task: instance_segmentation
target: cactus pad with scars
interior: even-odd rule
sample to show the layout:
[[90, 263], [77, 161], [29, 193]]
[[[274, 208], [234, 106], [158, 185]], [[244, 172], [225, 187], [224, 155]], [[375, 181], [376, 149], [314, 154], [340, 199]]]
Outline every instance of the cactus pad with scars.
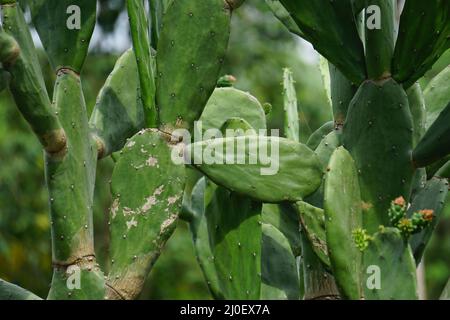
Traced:
[[360, 250], [356, 247], [352, 234], [357, 229], [362, 227], [362, 220], [361, 199], [357, 172], [354, 161], [348, 152], [342, 146], [333, 153], [329, 163], [329, 169], [325, 179], [325, 194], [324, 198], [326, 238], [331, 265], [338, 286], [344, 297], [351, 299], [360, 299], [362, 295], [361, 282], [360, 277], [362, 258]]
[[294, 256], [287, 238], [277, 228], [270, 224], [262, 223], [262, 236], [261, 271], [262, 275], [261, 292], [261, 299], [280, 299], [299, 300], [299, 281], [295, 256]]
[[297, 210], [299, 215], [302, 228], [304, 232], [310, 243], [311, 248], [320, 260], [325, 266], [330, 266], [330, 262], [328, 254], [327, 242], [326, 238], [325, 229], [325, 220], [324, 211], [309, 204], [301, 201], [296, 203]]
[[130, 299], [138, 295], [149, 271], [159, 256], [164, 245], [174, 231], [180, 210], [184, 184], [184, 166], [172, 164], [171, 155], [172, 148], [169, 142], [171, 137], [155, 129], [140, 132], [127, 142], [113, 172], [111, 188], [114, 201], [111, 208], [111, 270], [108, 276], [108, 284], [111, 289], [108, 294], [113, 297], [115, 292], [122, 298]]
[[99, 158], [105, 157], [121, 149], [125, 143], [127, 139], [144, 127], [144, 117], [143, 108], [139, 94], [139, 82], [137, 72], [137, 65], [133, 51], [129, 49], [119, 58], [113, 70], [99, 93], [95, 107], [91, 114], [90, 125], [93, 130], [100, 141], [101, 147]]
[[407, 0], [401, 16], [399, 32], [392, 64], [393, 72], [393, 77], [400, 83], [404, 83], [406, 89], [420, 78], [448, 48], [450, 32], [450, 2], [446, 0], [439, 0], [428, 2], [420, 0]]
[[168, 127], [169, 132], [172, 127], [191, 128], [193, 120], [197, 120], [216, 85], [228, 43], [230, 28], [231, 11], [225, 8], [223, 0], [202, 1], [176, 0], [169, 6], [163, 19], [163, 24], [158, 45], [157, 74], [157, 94], [156, 98], [161, 122], [163, 128]]
[[75, 2], [71, 0], [34, 0], [30, 2], [33, 23], [37, 31], [49, 58], [51, 64], [54, 70], [62, 68], [69, 68], [79, 74], [80, 73], [88, 51], [89, 44], [94, 28], [96, 20], [96, 1], [88, 0], [79, 0]]
[[358, 35], [354, 19], [350, 0], [333, 1], [325, 0], [317, 0], [313, 1], [305, 0], [279, 0], [290, 13], [304, 35], [304, 38], [312, 43], [315, 48], [326, 58], [337, 67], [353, 82], [357, 84], [361, 83], [366, 77], [363, 45]]
[[214, 262], [216, 268], [220, 289], [225, 299], [259, 299], [261, 282], [261, 250], [262, 232], [261, 213], [262, 205], [245, 197], [229, 191], [222, 187], [217, 187], [206, 209], [207, 221]]
[[[217, 183], [231, 190], [265, 202], [275, 203], [285, 201], [297, 201], [312, 193], [319, 187], [323, 173], [317, 156], [308, 148], [304, 145], [284, 138], [260, 136], [243, 136], [239, 137], [223, 138], [195, 143], [187, 147], [185, 156], [193, 166]], [[269, 169], [269, 165], [262, 164], [257, 154], [262, 150], [272, 157], [272, 165], [279, 167]], [[202, 155], [212, 156], [215, 163], [209, 163], [211, 159], [203, 162]], [[234, 162], [226, 165], [226, 158], [230, 159], [234, 155]], [[232, 145], [237, 150], [242, 146], [243, 151], [230, 151]], [[272, 148], [278, 148], [278, 158], [273, 152]], [[251, 159], [257, 159], [256, 164], [249, 164]]]
[[429, 129], [416, 147], [413, 152], [413, 160], [416, 166], [421, 167], [432, 164], [434, 162], [441, 159], [450, 154], [450, 101], [446, 108], [441, 112], [439, 116]]
[[[351, 103], [343, 130], [343, 145], [350, 153], [355, 162], [359, 175], [359, 180], [361, 191], [361, 197], [363, 201], [363, 227], [370, 233], [375, 233], [379, 225], [389, 225], [387, 211], [391, 200], [399, 196], [408, 197], [413, 173], [411, 158], [413, 127], [411, 113], [409, 109], [407, 95], [400, 85], [391, 79], [378, 84], [371, 81], [363, 83]], [[391, 165], [387, 166], [385, 161], [389, 161]]]
[[[416, 267], [410, 247], [401, 234], [398, 229], [388, 228], [384, 228], [375, 234], [363, 254], [362, 281], [361, 285], [364, 289], [364, 298], [367, 300], [413, 300], [417, 299], [416, 274]], [[380, 277], [380, 288], [370, 286], [375, 284], [378, 276]], [[379, 267], [379, 275], [377, 273]]]
[[420, 262], [426, 246], [431, 237], [434, 230], [438, 223], [444, 206], [448, 191], [449, 185], [448, 180], [446, 179], [435, 177], [428, 181], [426, 185], [414, 198], [408, 211], [408, 216], [411, 216], [412, 214], [421, 210], [431, 210], [433, 215], [432, 221], [420, 232], [411, 236], [410, 243], [414, 256], [417, 262]]

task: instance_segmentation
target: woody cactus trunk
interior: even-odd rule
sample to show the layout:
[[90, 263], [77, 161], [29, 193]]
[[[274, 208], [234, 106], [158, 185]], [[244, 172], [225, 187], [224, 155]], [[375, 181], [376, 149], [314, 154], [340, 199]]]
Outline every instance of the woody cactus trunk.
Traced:
[[[313, 133], [305, 144], [300, 143], [297, 101], [292, 73], [285, 69], [283, 83], [285, 120], [284, 137], [267, 134], [266, 114], [271, 110], [248, 93], [235, 89], [232, 76], [218, 78], [229, 38], [231, 13], [244, 1], [220, 0], [148, 0], [148, 7], [143, 0], [126, 0], [133, 46], [120, 57], [100, 93], [91, 116], [87, 115], [80, 78], [96, 19], [95, 0], [30, 0], [31, 17], [57, 78], [52, 100], [48, 97], [29, 30], [21, 6], [13, 0], [1, 0], [2, 26], [0, 32], [1, 88], [8, 86], [18, 107], [43, 145], [49, 198], [54, 272], [48, 299], [132, 299], [138, 296], [149, 273], [180, 218], [189, 224], [198, 261], [214, 299], [417, 299], [416, 268], [441, 214], [448, 190], [450, 141], [450, 92], [448, 88], [448, 67], [423, 90], [417, 82], [450, 46], [450, 5], [449, 1], [391, 0], [265, 0], [268, 6], [287, 29], [310, 42], [322, 56], [322, 67], [335, 120]], [[111, 181], [110, 237], [109, 262], [102, 270], [96, 261], [93, 242], [92, 206], [97, 161], [110, 156], [116, 161]], [[40, 299], [32, 293], [0, 279], [0, 299]], [[202, 136], [201, 141], [190, 140], [190, 134]]]

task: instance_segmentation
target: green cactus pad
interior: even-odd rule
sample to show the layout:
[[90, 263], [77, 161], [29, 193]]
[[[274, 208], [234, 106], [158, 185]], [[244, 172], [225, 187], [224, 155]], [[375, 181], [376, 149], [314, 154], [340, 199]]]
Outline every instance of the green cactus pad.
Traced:
[[419, 263], [425, 250], [425, 248], [432, 235], [432, 234], [438, 223], [443, 209], [449, 188], [449, 184], [447, 179], [434, 177], [426, 185], [414, 198], [408, 211], [408, 216], [411, 216], [412, 214], [421, 210], [433, 210], [433, 220], [420, 232], [411, 236], [410, 243], [415, 258], [418, 264]]
[[193, 121], [198, 118], [216, 85], [228, 43], [231, 13], [225, 8], [223, 0], [202, 1], [178, 0], [171, 4], [163, 18], [163, 24], [158, 45], [157, 74], [157, 104], [162, 125], [169, 130], [174, 127], [190, 128]]
[[158, 257], [164, 245], [174, 231], [180, 210], [185, 178], [183, 166], [173, 164], [171, 158], [172, 147], [170, 143], [171, 137], [155, 129], [140, 132], [127, 142], [113, 172], [111, 187], [113, 202], [111, 209], [111, 245], [110, 249], [111, 269], [108, 278], [108, 284], [120, 297], [128, 299], [136, 297], [142, 288], [145, 278]]
[[[412, 254], [411, 249], [401, 234], [398, 229], [389, 228], [385, 228], [374, 235], [363, 255], [362, 280], [361, 284], [364, 289], [364, 298], [367, 300], [413, 300], [417, 299], [416, 276], [416, 266]], [[376, 286], [376, 278], [379, 274], [379, 290]]]
[[321, 75], [322, 81], [326, 95], [328, 104], [331, 110], [332, 105], [331, 96], [331, 88], [330, 69], [331, 65], [328, 61], [327, 59], [320, 55], [319, 56], [319, 61], [318, 65]]
[[357, 248], [352, 234], [354, 230], [362, 227], [362, 221], [361, 198], [357, 172], [354, 161], [348, 151], [340, 146], [333, 154], [328, 165], [329, 169], [325, 179], [325, 195], [324, 199], [325, 215], [326, 239], [332, 269], [338, 286], [343, 296], [349, 299], [360, 299], [362, 296], [362, 292], [360, 276], [362, 259], [361, 251]]
[[262, 204], [228, 191], [224, 188], [218, 187], [214, 192], [206, 210], [209, 237], [212, 249], [213, 259], [216, 269], [221, 291], [225, 299], [259, 299], [261, 282], [261, 251], [262, 231], [261, 214]]
[[30, 5], [32, 16], [32, 20], [46, 51], [51, 64], [54, 70], [58, 70], [62, 68], [69, 68], [79, 74], [86, 58], [90, 41], [94, 28], [96, 20], [96, 1], [88, 0], [79, 0], [75, 2], [71, 0], [31, 0]]
[[450, 2], [446, 0], [438, 0], [429, 2], [421, 0], [407, 0], [401, 16], [398, 37], [392, 64], [394, 78], [400, 83], [404, 83], [405, 88], [407, 88], [420, 78], [448, 48], [448, 38], [450, 34]]
[[321, 261], [325, 266], [330, 266], [330, 260], [329, 260], [327, 243], [325, 231], [325, 220], [324, 211], [309, 204], [305, 202], [297, 202], [296, 205], [302, 227], [302, 230], [306, 235], [314, 252]]
[[152, 55], [148, 34], [149, 26], [145, 12], [144, 2], [141, 0], [128, 0], [126, 1], [134, 50], [138, 68], [142, 97], [141, 97], [144, 108], [145, 120], [146, 127], [150, 127], [154, 128], [158, 126], [158, 116], [155, 104], [156, 87], [155, 80], [156, 73], [154, 67], [154, 59]]
[[424, 96], [426, 104], [427, 114], [427, 118], [426, 125], [428, 129], [434, 122], [442, 111], [447, 105], [450, 100], [450, 65], [449, 65], [429, 82], [424, 91]]
[[67, 135], [67, 147], [61, 152], [57, 154], [46, 154], [45, 160], [46, 166], [46, 180], [49, 191], [53, 243], [52, 241], [53, 261], [58, 264], [70, 264], [82, 257], [94, 255], [93, 240], [92, 208], [93, 202], [93, 190], [96, 160], [96, 151], [88, 133], [87, 113], [79, 77], [73, 72], [66, 70], [59, 72], [56, 80], [53, 99], [55, 111], [58, 115]]
[[13, 300], [42, 300], [41, 298], [30, 292], [18, 286], [0, 279], [0, 300], [6, 300], [4, 301]]
[[[105, 281], [104, 276], [97, 264], [87, 263], [89, 264], [78, 267], [78, 270], [68, 271], [64, 269], [62, 270], [56, 270], [53, 275], [51, 287], [47, 299], [50, 300], [103, 300], [105, 297]], [[76, 277], [76, 272], [79, 272], [79, 287], [69, 288], [69, 284], [72, 282], [70, 277]], [[72, 284], [76, 284], [75, 279]]]
[[98, 96], [96, 104], [90, 118], [90, 125], [101, 142], [103, 148], [99, 157], [105, 157], [121, 149], [125, 143], [127, 139], [144, 127], [144, 117], [143, 108], [139, 94], [139, 84], [137, 66], [133, 50], [129, 49], [118, 59], [114, 68], [100, 92]]
[[347, 114], [350, 103], [354, 96], [357, 90], [357, 86], [353, 84], [333, 65], [329, 62], [330, 84], [330, 90], [332, 105], [333, 114], [335, 125], [340, 126], [344, 124]]
[[413, 128], [414, 132], [413, 137], [413, 146], [416, 146], [422, 137], [425, 132], [426, 128], [426, 116], [427, 111], [426, 109], [425, 102], [421, 87], [418, 82], [411, 87], [407, 90], [408, 100], [413, 122]]
[[[316, 149], [315, 151], [322, 165], [324, 172], [327, 170], [328, 163], [331, 156], [335, 149], [341, 145], [341, 130], [334, 130], [326, 136], [324, 138]], [[305, 198], [305, 201], [319, 208], [323, 208], [324, 190], [324, 184], [322, 180], [321, 186], [311, 195]]]
[[450, 161], [449, 161], [443, 165], [436, 173], [436, 176], [444, 178], [450, 179]]
[[82, 283], [93, 289], [74, 293], [74, 298], [85, 299], [89, 298], [100, 299], [104, 297], [104, 281], [102, 272], [95, 268], [95, 259], [93, 239], [93, 225], [92, 216], [96, 161], [96, 147], [89, 137], [89, 130], [87, 120], [87, 114], [79, 76], [68, 69], [58, 71], [54, 92], [54, 99], [55, 109], [64, 128], [67, 136], [67, 147], [58, 154], [46, 154], [45, 158], [46, 170], [46, 181], [49, 192], [50, 204], [54, 274], [48, 298], [52, 299], [69, 298], [62, 293], [67, 291], [65, 273], [72, 266], [77, 265], [86, 259], [92, 271], [81, 272]]
[[266, 128], [266, 118], [263, 107], [257, 99], [250, 94], [234, 88], [219, 88], [215, 89], [203, 111], [199, 120], [201, 121], [203, 132], [209, 129], [220, 129], [229, 118], [241, 118], [248, 122], [255, 130], [264, 129]]
[[413, 151], [413, 161], [417, 167], [423, 167], [429, 165], [438, 160], [441, 159], [450, 154], [450, 101], [447, 106], [440, 114], [436, 120], [427, 131], [422, 139]]
[[[236, 192], [264, 202], [275, 203], [285, 201], [298, 201], [315, 191], [320, 185], [323, 173], [318, 157], [308, 148], [304, 145], [284, 138], [259, 136], [240, 136], [242, 137], [222, 138], [198, 142], [188, 146], [185, 151], [185, 158], [196, 168], [216, 183]], [[268, 155], [273, 155], [271, 148], [277, 148], [279, 157], [272, 157], [272, 165], [263, 165], [257, 153], [266, 150]], [[243, 149], [242, 153], [234, 150]], [[230, 146], [234, 146], [232, 152]]]
[[215, 268], [213, 250], [209, 239], [207, 215], [205, 209], [209, 204], [217, 186], [215, 185], [204, 177], [202, 177], [195, 185], [191, 193], [190, 203], [191, 203], [192, 218], [189, 223], [197, 259], [211, 293], [215, 299], [224, 299], [220, 288], [218, 276]]
[[292, 203], [270, 204], [264, 203], [262, 210], [262, 219], [263, 223], [269, 224], [273, 226], [279, 230], [286, 238], [289, 242], [292, 251], [295, 257], [299, 256], [301, 253], [300, 224], [300, 223], [297, 211]]
[[10, 89], [17, 106], [37, 136], [47, 152], [53, 153], [60, 151], [65, 145], [65, 135], [53, 108], [52, 107], [46, 89], [35, 48], [23, 13], [19, 6], [15, 5], [2, 6], [2, 14], [3, 26], [8, 34], [14, 37], [20, 47], [20, 54], [15, 63], [6, 70], [11, 74]]
[[291, 14], [293, 18], [303, 33], [305, 39], [313, 44], [317, 51], [337, 67], [354, 83], [358, 84], [362, 82], [366, 77], [363, 45], [359, 37], [355, 24], [350, 0], [335, 1], [323, 0], [279, 0]]
[[273, 13], [276, 18], [291, 32], [302, 37], [303, 37], [303, 34], [300, 29], [297, 25], [292, 17], [286, 9], [280, 2], [279, 0], [265, 0], [265, 1], [267, 5]]
[[[369, 79], [383, 79], [391, 76], [391, 63], [395, 45], [396, 33], [396, 26], [397, 0], [365, 0], [365, 28], [364, 32], [365, 38], [365, 47], [367, 72]], [[372, 18], [379, 18], [380, 26], [374, 26], [375, 28], [369, 25]], [[376, 16], [377, 12], [369, 10], [371, 6], [376, 6], [375, 8], [379, 9], [379, 17]]]
[[[363, 83], [351, 103], [343, 130], [343, 145], [350, 153], [355, 161], [358, 172], [363, 204], [363, 227], [370, 233], [375, 233], [379, 225], [388, 225], [389, 221], [387, 213], [391, 201], [400, 196], [408, 198], [413, 171], [411, 156], [413, 129], [412, 118], [406, 93], [394, 80], [387, 80], [381, 83], [377, 83], [370, 81]], [[385, 165], [388, 160], [390, 165]]]
[[281, 299], [298, 300], [300, 291], [299, 286], [299, 276], [297, 270], [296, 259], [292, 252], [289, 242], [282, 232], [272, 225], [263, 223], [262, 228], [262, 236], [261, 271], [262, 275], [261, 292], [261, 299]]
[[283, 88], [284, 110], [285, 117], [284, 124], [284, 136], [289, 139], [294, 141], [299, 142], [299, 136], [300, 132], [299, 127], [299, 119], [298, 110], [297, 99], [292, 72], [286, 68], [283, 75]]
[[309, 138], [306, 144], [310, 149], [315, 150], [326, 136], [334, 130], [334, 123], [333, 121], [329, 121], [323, 125], [313, 133], [312, 134]]

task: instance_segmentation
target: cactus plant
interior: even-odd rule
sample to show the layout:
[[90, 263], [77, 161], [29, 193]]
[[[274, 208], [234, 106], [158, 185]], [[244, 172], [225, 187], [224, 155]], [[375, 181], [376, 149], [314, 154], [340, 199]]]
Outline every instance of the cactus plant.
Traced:
[[[283, 78], [284, 137], [268, 134], [266, 114], [270, 112], [252, 95], [235, 88], [233, 76], [219, 77], [229, 38], [232, 13], [244, 0], [150, 0], [147, 13], [144, 0], [126, 0], [133, 47], [121, 55], [99, 94], [92, 113], [89, 117], [80, 82], [96, 18], [96, 1], [80, 0], [75, 6], [67, 0], [34, 0], [29, 3], [32, 19], [56, 77], [53, 98], [49, 98], [22, 8], [13, 0], [0, 0], [2, 15], [0, 34], [0, 89], [9, 87], [17, 106], [44, 148], [46, 182], [49, 194], [51, 225], [53, 276], [47, 299], [137, 299], [147, 276], [180, 220], [188, 222], [198, 262], [214, 299], [418, 299], [416, 268], [438, 222], [448, 193], [450, 160], [448, 66], [423, 90], [417, 82], [449, 46], [450, 26], [450, 1], [436, 0], [430, 5], [418, 0], [407, 0], [399, 19], [397, 0], [332, 1], [266, 0], [269, 9], [291, 32], [310, 42], [322, 57], [322, 67], [333, 118], [308, 137], [300, 136], [299, 110], [293, 74], [285, 68]], [[112, 199], [109, 220], [111, 242], [109, 264], [103, 269], [97, 264], [93, 240], [93, 213], [94, 183], [98, 161], [114, 154], [115, 164], [111, 184]], [[0, 299], [40, 299], [32, 293], [0, 279]], [[69, 23], [68, 12], [81, 15]], [[71, 281], [78, 276], [79, 288]], [[448, 299], [448, 285], [442, 296]]]

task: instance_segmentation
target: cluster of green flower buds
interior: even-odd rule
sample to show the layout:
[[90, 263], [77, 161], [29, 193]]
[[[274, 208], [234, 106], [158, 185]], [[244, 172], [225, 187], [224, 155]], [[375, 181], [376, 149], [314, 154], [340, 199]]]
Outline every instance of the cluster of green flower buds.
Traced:
[[369, 243], [372, 239], [372, 237], [368, 235], [366, 230], [361, 228], [358, 228], [352, 231], [352, 233], [353, 239], [357, 248], [362, 252], [363, 251], [368, 247]]
[[403, 235], [408, 236], [422, 231], [433, 219], [434, 214], [433, 210], [421, 210], [412, 214], [410, 218], [407, 217], [407, 213], [408, 205], [403, 197], [399, 197], [392, 201], [391, 206], [388, 212], [391, 224], [402, 232]]

